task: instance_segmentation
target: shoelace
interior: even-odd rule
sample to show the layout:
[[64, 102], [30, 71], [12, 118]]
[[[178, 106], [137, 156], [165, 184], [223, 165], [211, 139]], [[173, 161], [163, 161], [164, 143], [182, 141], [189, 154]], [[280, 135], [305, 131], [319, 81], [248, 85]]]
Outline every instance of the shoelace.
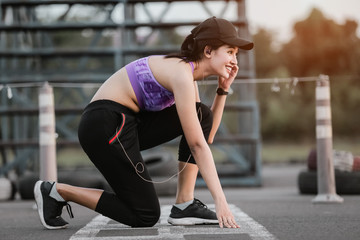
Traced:
[[[66, 206], [67, 211], [70, 217], [70, 218], [74, 218], [74, 217], [71, 206], [68, 202], [59, 202], [60, 204], [57, 210], [58, 216], [60, 216], [61, 215], [63, 206]], [[51, 188], [54, 187], [55, 183], [56, 182], [53, 182]]]
[[57, 213], [58, 216], [61, 216], [62, 210], [65, 205], [66, 207], [66, 209], [70, 217], [70, 218], [74, 218], [74, 217], [71, 206], [68, 202], [59, 202]]
[[74, 218], [74, 217], [71, 206], [70, 204], [66, 202], [66, 208], [68, 213], [70, 217], [70, 218]]
[[203, 203], [199, 200], [195, 198], [194, 200], [194, 204], [195, 204], [207, 209], [208, 207]]

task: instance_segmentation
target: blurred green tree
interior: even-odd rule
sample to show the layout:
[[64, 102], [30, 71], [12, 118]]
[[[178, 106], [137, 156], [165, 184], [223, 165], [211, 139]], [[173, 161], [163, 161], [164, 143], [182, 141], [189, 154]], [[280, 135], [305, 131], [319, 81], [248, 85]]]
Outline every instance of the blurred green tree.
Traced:
[[[360, 133], [360, 115], [359, 111], [360, 95], [360, 40], [356, 34], [358, 24], [352, 20], [346, 20], [344, 24], [339, 24], [325, 17], [320, 10], [314, 8], [305, 20], [298, 22], [294, 25], [294, 37], [287, 43], [283, 44], [279, 53], [272, 48], [273, 35], [262, 28], [254, 35], [257, 78], [265, 78], [295, 76], [299, 77], [314, 76], [321, 74], [330, 75], [332, 99], [333, 130], [335, 135], [355, 137]], [[281, 91], [276, 93], [270, 91], [270, 86], [264, 84], [258, 86], [258, 93], [262, 118], [262, 132], [264, 140], [272, 140], [280, 138], [289, 138], [293, 139], [314, 137], [314, 84], [308, 83], [298, 83], [293, 98], [283, 85]]]
[[342, 25], [337, 23], [330, 19], [327, 19], [320, 10], [314, 8], [308, 17], [304, 20], [296, 23], [293, 28], [295, 35], [291, 41], [283, 45], [281, 52], [283, 62], [293, 76], [315, 76], [320, 74], [335, 75], [358, 75], [360, 72], [360, 40], [356, 35], [356, 31], [358, 24], [352, 20], [348, 20]]
[[286, 69], [282, 68], [280, 56], [277, 52], [272, 45], [274, 41], [272, 33], [263, 28], [260, 28], [257, 33], [253, 35], [253, 39], [255, 48], [256, 70], [256, 74], [258, 78], [281, 77], [287, 77], [288, 74]]

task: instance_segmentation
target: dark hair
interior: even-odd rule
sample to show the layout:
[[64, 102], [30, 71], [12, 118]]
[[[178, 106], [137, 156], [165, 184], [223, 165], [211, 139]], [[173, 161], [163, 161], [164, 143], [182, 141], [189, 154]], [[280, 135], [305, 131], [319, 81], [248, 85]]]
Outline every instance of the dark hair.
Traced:
[[206, 46], [209, 46], [212, 50], [216, 50], [217, 49], [223, 45], [225, 45], [225, 43], [217, 39], [205, 39], [197, 40], [195, 39], [193, 34], [189, 34], [182, 43], [180, 52], [178, 53], [174, 53], [166, 55], [165, 58], [179, 58], [185, 61], [185, 62], [189, 62], [193, 61], [195, 62], [203, 58], [203, 51]]

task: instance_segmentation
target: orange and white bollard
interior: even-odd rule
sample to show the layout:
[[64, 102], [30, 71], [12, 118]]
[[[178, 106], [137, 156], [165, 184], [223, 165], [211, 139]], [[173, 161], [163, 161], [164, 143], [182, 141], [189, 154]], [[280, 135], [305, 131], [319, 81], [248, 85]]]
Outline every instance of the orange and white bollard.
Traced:
[[333, 162], [333, 148], [332, 131], [331, 112], [330, 89], [330, 85], [328, 76], [320, 75], [316, 88], [316, 131], [317, 153], [317, 177], [318, 195], [311, 201], [314, 203], [339, 203], [343, 202], [343, 198], [342, 198], [336, 194], [335, 176]]
[[57, 175], [56, 152], [55, 117], [53, 89], [46, 81], [39, 91], [39, 140], [40, 162], [40, 179], [48, 181], [57, 181]]

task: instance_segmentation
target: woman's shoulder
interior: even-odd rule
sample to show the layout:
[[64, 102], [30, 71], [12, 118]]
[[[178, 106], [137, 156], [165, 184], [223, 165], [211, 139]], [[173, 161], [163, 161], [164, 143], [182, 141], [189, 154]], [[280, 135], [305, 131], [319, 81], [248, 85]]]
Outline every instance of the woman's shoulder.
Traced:
[[169, 90], [173, 92], [174, 87], [180, 84], [182, 85], [186, 82], [193, 82], [193, 78], [191, 66], [187, 63], [178, 58], [164, 58], [164, 56], [154, 56], [149, 58], [149, 65], [152, 72], [156, 80], [163, 86]]
[[175, 74], [173, 73], [180, 74], [186, 74], [187, 72], [191, 73], [191, 69], [190, 64], [186, 62], [182, 59], [173, 57], [171, 58], [166, 58], [165, 56], [161, 56], [155, 55], [157, 56], [149, 56], [149, 64], [151, 69], [157, 72], [162, 71], [160, 72], [166, 73], [170, 73]]
[[165, 55], [151, 55], [149, 56], [148, 57], [149, 61], [151, 61], [163, 63], [184, 63], [186, 62], [182, 59], [177, 57], [168, 57]]

